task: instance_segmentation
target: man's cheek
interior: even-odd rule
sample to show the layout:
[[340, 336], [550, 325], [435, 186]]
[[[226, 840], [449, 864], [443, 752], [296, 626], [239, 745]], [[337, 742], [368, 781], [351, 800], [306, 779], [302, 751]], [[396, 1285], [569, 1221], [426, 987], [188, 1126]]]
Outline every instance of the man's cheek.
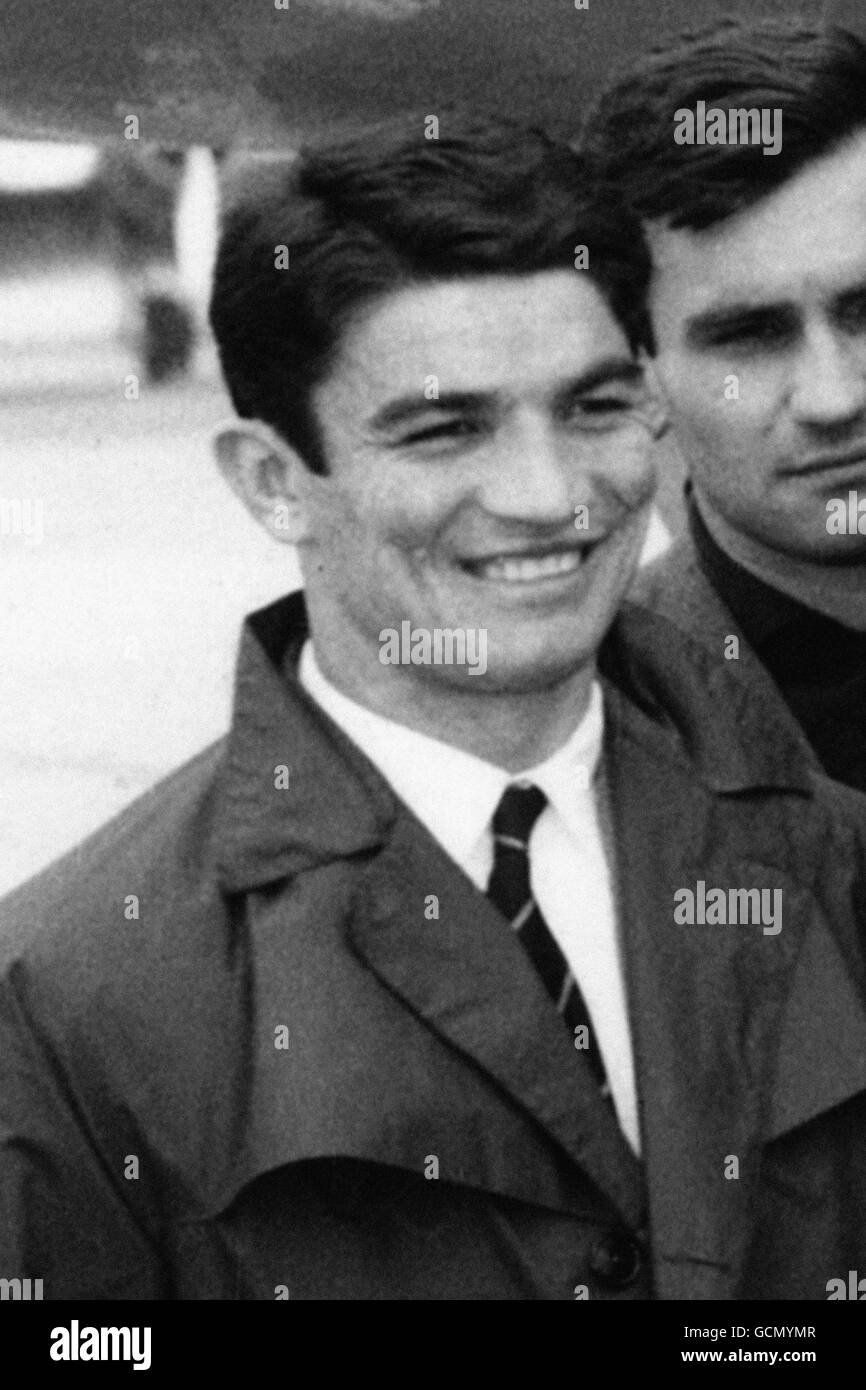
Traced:
[[441, 529], [452, 508], [424, 498], [418, 485], [410, 480], [402, 482], [374, 520], [383, 544], [404, 551], [415, 551], [428, 547]]
[[714, 453], [737, 455], [737, 441], [746, 441], [753, 436], [756, 428], [752, 399], [746, 393], [745, 378], [728, 366], [692, 385], [691, 391], [682, 393], [678, 398], [674, 416], [675, 429], [681, 439], [690, 434], [700, 442], [710, 447]]

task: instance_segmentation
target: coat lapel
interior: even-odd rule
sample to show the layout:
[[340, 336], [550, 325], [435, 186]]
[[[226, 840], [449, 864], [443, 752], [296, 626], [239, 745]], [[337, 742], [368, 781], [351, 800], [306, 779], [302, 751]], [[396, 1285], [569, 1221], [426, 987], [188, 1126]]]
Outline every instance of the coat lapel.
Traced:
[[[364, 892], [350, 930], [355, 948], [374, 972], [450, 1048], [456, 1049], [531, 1115], [616, 1207], [625, 1222], [637, 1227], [642, 1221], [643, 1194], [640, 1164], [624, 1140], [611, 1109], [601, 1097], [586, 1062], [575, 1049], [523, 949], [503, 918], [408, 813], [398, 819], [393, 837], [365, 874]], [[425, 920], [422, 906], [428, 890], [438, 897], [439, 921]]]
[[631, 602], [670, 622], [713, 654], [724, 652], [730, 636], [738, 637], [736, 671], [742, 691], [752, 698], [759, 693], [771, 714], [774, 737], [799, 742], [802, 759], [818, 769], [819, 763], [789, 708], [757, 654], [740, 631], [735, 618], [705, 574], [690, 535], [686, 534], [676, 540], [668, 551], [651, 564], [638, 570], [629, 595]]
[[[235, 718], [226, 753], [225, 775], [214, 817], [213, 842], [222, 888], [232, 898], [241, 893], [256, 945], [250, 984], [261, 1017], [293, 1020], [291, 1086], [269, 1030], [262, 1031], [247, 1079], [245, 1143], [207, 1183], [209, 1206], [222, 1206], [245, 1183], [283, 1162], [338, 1152], [394, 1163], [418, 1154], [417, 1105], [404, 1095], [405, 1115], [383, 1113], [380, 1095], [348, 1094], [343, 1074], [355, 1053], [358, 1019], [364, 1020], [365, 1055], [375, 1059], [381, 1091], [400, 1098], [411, 1075], [425, 1085], [470, 1063], [475, 1108], [491, 1103], [489, 1134], [466, 1142], [471, 1158], [467, 1179], [530, 1198], [535, 1188], [554, 1204], [562, 1185], [515, 1169], [501, 1136], [503, 1096], [521, 1115], [511, 1137], [537, 1163], [538, 1144], [516, 1138], [528, 1115], [595, 1184], [631, 1226], [641, 1225], [643, 1200], [640, 1166], [508, 924], [400, 802], [368, 760], [307, 697], [289, 673], [307, 630], [302, 602], [297, 594], [255, 615], [247, 627], [239, 660]], [[290, 927], [291, 907], [281, 908], [278, 883], [292, 879], [294, 900], [313, 881], [315, 901], [298, 913], [316, 921], [312, 939]], [[439, 920], [424, 917], [424, 902], [429, 893], [439, 898]], [[275, 794], [274, 773], [282, 765], [289, 772], [286, 791]], [[394, 1037], [415, 1054], [394, 1058]], [[413, 1016], [395, 1017], [394, 999]]]
[[[768, 839], [762, 858], [760, 836], [736, 850], [736, 829], [745, 826], [742, 810], [729, 815], [686, 763], [662, 755], [656, 730], [637, 732], [634, 714], [615, 698], [609, 701], [611, 799], [620, 870], [620, 907], [639, 1091], [657, 1297], [731, 1299], [736, 1293], [755, 1222], [762, 1148], [771, 1140], [866, 1088], [866, 1022], [859, 994], [811, 891], [776, 862]], [[760, 925], [676, 925], [674, 893], [701, 880], [714, 887], [782, 888], [783, 928], [777, 935], [765, 934]]]
[[862, 987], [854, 981], [845, 959], [817, 913], [812, 914], [808, 923], [779, 1026], [779, 1042], [767, 1137], [773, 1140], [866, 1089], [866, 1012]]
[[[553, 1208], [583, 1212], [594, 1207], [572, 1165], [577, 1165], [632, 1230], [646, 1225], [641, 1167], [509, 925], [406, 810], [398, 810], [392, 831], [379, 850], [301, 872], [287, 891], [266, 889], [248, 895], [244, 910], [249, 937], [256, 942], [243, 987], [257, 1018], [248, 1049], [233, 1145], [222, 1163], [211, 1162], [201, 1175], [205, 1207], [212, 1212], [225, 1209], [246, 1184], [286, 1163], [342, 1156], [421, 1174], [425, 1153], [443, 1155], [443, 1178]], [[273, 1024], [286, 1024], [291, 1040], [286, 1051], [275, 1050]], [[424, 915], [433, 894], [439, 916]]]

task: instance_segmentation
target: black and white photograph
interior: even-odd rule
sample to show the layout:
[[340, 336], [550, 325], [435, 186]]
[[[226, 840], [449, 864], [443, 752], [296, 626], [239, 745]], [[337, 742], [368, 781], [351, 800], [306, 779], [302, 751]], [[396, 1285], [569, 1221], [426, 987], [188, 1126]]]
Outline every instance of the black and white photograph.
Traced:
[[[706, 1362], [821, 1363], [846, 1320], [792, 1305], [866, 1300], [866, 10], [859, 0], [76, 0], [62, 6], [2, 0], [0, 33], [0, 1318], [44, 1302], [44, 1329], [19, 1342], [28, 1369], [101, 1361], [168, 1376], [188, 1303], [289, 1302], [268, 1336], [303, 1327], [297, 1302], [569, 1301], [587, 1352], [620, 1337], [636, 1368]], [[222, 1309], [202, 1325], [241, 1328], [240, 1310]], [[607, 1303], [644, 1305], [611, 1321]]]

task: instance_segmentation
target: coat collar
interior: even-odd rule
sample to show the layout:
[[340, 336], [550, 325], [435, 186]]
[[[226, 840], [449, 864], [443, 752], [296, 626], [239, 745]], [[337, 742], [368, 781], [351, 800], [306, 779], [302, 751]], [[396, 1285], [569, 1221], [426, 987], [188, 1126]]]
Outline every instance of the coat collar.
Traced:
[[777, 638], [796, 642], [804, 625], [817, 621], [831, 629], [841, 629], [841, 625], [809, 608], [803, 603], [760, 579], [728, 555], [711, 534], [699, 510], [693, 494], [690, 489], [687, 494], [687, 521], [695, 560], [710, 584], [736, 619], [738, 628], [756, 651], [761, 651], [767, 643]]
[[[296, 592], [249, 617], [244, 624], [237, 664], [232, 724], [226, 743], [214, 829], [214, 842], [221, 884], [228, 892], [253, 889], [312, 867], [374, 848], [386, 839], [396, 814], [396, 800], [385, 782], [347, 736], [321, 711], [294, 676], [303, 643], [309, 634], [303, 593]], [[280, 769], [286, 769], [288, 787], [276, 786]]]
[[[303, 594], [296, 592], [249, 617], [244, 626], [237, 665], [232, 726], [227, 739], [214, 830], [221, 882], [229, 892], [258, 887], [309, 867], [380, 846], [386, 841], [397, 813], [397, 799], [369, 761], [308, 696], [293, 674], [303, 642], [309, 634]], [[633, 604], [626, 605], [604, 645], [599, 665], [604, 680], [644, 713], [647, 730], [672, 757], [691, 763], [697, 776], [712, 790], [731, 793], [759, 787], [778, 787], [811, 792], [813, 760], [793, 726], [781, 727], [773, 704], [727, 669], [727, 664], [686, 639], [672, 624]], [[278, 767], [288, 769], [288, 788], [274, 786]]]
[[[758, 732], [748, 740], [749, 760], [760, 753], [761, 729], [770, 742], [766, 749], [768, 771], [789, 766], [796, 780], [798, 774], [808, 781], [810, 774], [822, 771], [820, 762], [769, 673], [705, 572], [690, 534], [681, 535], [661, 557], [638, 571], [628, 595], [631, 605], [680, 630], [690, 662], [697, 662], [704, 681], [708, 661], [720, 684], [719, 695], [731, 701], [731, 715], [738, 724], [742, 719], [741, 708], [745, 707], [745, 723]], [[722, 659], [730, 637], [738, 638], [737, 660]], [[730, 693], [734, 681], [740, 693]]]
[[693, 640], [669, 618], [631, 601], [625, 603], [599, 655], [599, 669], [610, 685], [651, 722], [659, 739], [666, 739], [671, 755], [687, 759], [699, 780], [714, 793], [731, 794], [764, 788], [812, 793], [818, 764], [794, 720], [779, 717], [779, 698], [770, 682], [745, 680], [736, 662], [724, 659], [724, 637], [719, 633], [715, 650]]

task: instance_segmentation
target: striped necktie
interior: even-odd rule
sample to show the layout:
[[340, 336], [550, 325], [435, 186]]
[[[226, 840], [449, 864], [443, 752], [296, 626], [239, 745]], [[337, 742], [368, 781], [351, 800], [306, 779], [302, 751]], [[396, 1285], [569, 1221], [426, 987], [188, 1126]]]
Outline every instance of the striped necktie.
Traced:
[[530, 883], [528, 844], [533, 826], [547, 803], [545, 792], [533, 785], [510, 785], [506, 789], [493, 816], [494, 862], [487, 890], [490, 899], [509, 920], [573, 1038], [578, 1038], [574, 1029], [586, 1027], [587, 1032], [579, 1037], [589, 1043], [583, 1050], [603, 1092], [609, 1093], [603, 1064], [586, 1005], [565, 958], [533, 898]]

